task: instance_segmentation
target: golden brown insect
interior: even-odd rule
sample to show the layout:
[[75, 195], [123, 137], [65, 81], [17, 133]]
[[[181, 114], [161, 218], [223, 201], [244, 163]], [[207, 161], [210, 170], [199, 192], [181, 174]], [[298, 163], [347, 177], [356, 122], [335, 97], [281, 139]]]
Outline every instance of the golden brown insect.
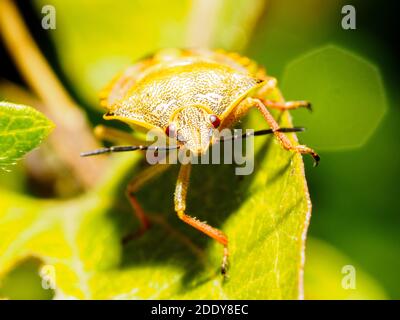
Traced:
[[[230, 128], [253, 107], [259, 110], [271, 129], [262, 132], [272, 133], [285, 149], [313, 156], [316, 165], [320, 158], [312, 149], [304, 145], [293, 145], [283, 132], [300, 131], [295, 128], [280, 128], [267, 108], [288, 110], [300, 107], [310, 108], [310, 103], [303, 101], [284, 102], [276, 88], [276, 80], [266, 74], [265, 70], [253, 61], [237, 54], [220, 51], [167, 49], [158, 53], [133, 65], [117, 76], [101, 94], [101, 104], [109, 111], [104, 115], [104, 119], [117, 119], [127, 123], [136, 128], [148, 130], [155, 129], [162, 130], [168, 137], [176, 139], [177, 148], [186, 148], [195, 154], [204, 154], [212, 144], [217, 142], [209, 133], [216, 129]], [[174, 200], [176, 214], [181, 220], [209, 236], [223, 245], [224, 251], [221, 271], [225, 275], [228, 258], [228, 237], [219, 230], [186, 214], [186, 197], [189, 181], [191, 164], [181, 165], [176, 185]], [[157, 164], [148, 168], [132, 180], [127, 189], [127, 195], [135, 212], [141, 223], [141, 232], [149, 228], [149, 222], [143, 210], [135, 198], [135, 193], [144, 183], [165, 170], [169, 165]], [[97, 136], [115, 141], [132, 141], [134, 145], [124, 146], [116, 146], [83, 153], [82, 157], [110, 152], [146, 150], [150, 147], [144, 143], [139, 143], [128, 134], [104, 127], [97, 127]]]

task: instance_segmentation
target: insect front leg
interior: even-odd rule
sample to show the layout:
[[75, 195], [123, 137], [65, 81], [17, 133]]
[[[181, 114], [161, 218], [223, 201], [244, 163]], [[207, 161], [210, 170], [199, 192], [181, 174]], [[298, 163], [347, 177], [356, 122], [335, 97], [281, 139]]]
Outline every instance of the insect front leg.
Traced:
[[314, 166], [316, 166], [320, 159], [319, 155], [312, 149], [304, 145], [293, 145], [292, 143], [284, 133], [279, 131], [280, 127], [276, 121], [261, 100], [252, 98], [248, 98], [243, 100], [239, 106], [247, 110], [251, 107], [256, 107], [260, 111], [267, 122], [273, 131], [275, 136], [283, 147], [287, 150], [292, 150], [298, 152], [302, 154], [309, 154], [313, 157], [314, 161]]
[[181, 220], [222, 244], [224, 249], [223, 254], [223, 258], [221, 268], [221, 273], [225, 276], [227, 268], [229, 252], [228, 251], [228, 240], [226, 235], [221, 231], [209, 225], [208, 224], [190, 216], [185, 213], [186, 207], [186, 199], [190, 176], [191, 167], [190, 163], [186, 165], [181, 165], [176, 186], [174, 198], [175, 210], [178, 216]]
[[169, 164], [157, 164], [147, 168], [132, 179], [128, 186], [126, 190], [126, 195], [129, 200], [133, 210], [137, 218], [139, 219], [141, 226], [139, 230], [124, 237], [123, 242], [126, 243], [135, 237], [144, 233], [150, 226], [150, 222], [148, 218], [143, 209], [135, 197], [135, 193], [146, 183], [153, 178], [159, 175], [166, 170], [169, 166]]
[[281, 95], [277, 93], [277, 80], [272, 77], [267, 77], [265, 84], [259, 89], [257, 93], [257, 97], [263, 102], [265, 106], [272, 109], [285, 110], [291, 110], [303, 107], [311, 110], [311, 103], [307, 101], [289, 101], [285, 102], [273, 100], [269, 99], [268, 97], [278, 94], [280, 98]]
[[311, 103], [307, 101], [296, 101], [280, 102], [269, 100], [261, 99], [265, 106], [269, 108], [281, 110], [281, 111], [288, 110], [299, 109], [297, 108], [303, 107], [308, 109], [311, 110]]

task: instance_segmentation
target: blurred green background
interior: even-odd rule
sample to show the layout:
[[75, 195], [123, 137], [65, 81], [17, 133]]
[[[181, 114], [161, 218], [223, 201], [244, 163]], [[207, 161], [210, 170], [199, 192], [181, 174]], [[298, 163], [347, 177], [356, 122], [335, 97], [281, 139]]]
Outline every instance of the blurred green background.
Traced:
[[[315, 170], [306, 160], [307, 178], [313, 204], [313, 214], [309, 231], [310, 241], [306, 254], [305, 289], [306, 298], [400, 298], [400, 221], [397, 190], [400, 173], [399, 163], [400, 158], [398, 126], [400, 120], [399, 73], [399, 49], [397, 45], [397, 1], [282, 0], [260, 1], [142, 1], [80, 1], [38, 0], [32, 2], [18, 1], [19, 7], [42, 51], [74, 98], [84, 107], [94, 124], [101, 122], [101, 112], [97, 100], [97, 92], [116, 72], [133, 61], [160, 48], [201, 45], [238, 51], [266, 66], [268, 73], [277, 78], [286, 99], [303, 99], [313, 102], [313, 113], [302, 110], [292, 112], [295, 126], [306, 126], [307, 132], [300, 136], [301, 141], [320, 151], [322, 162]], [[14, 190], [20, 190], [40, 196], [51, 196], [58, 193], [68, 195], [77, 192], [73, 186], [55, 191], [42, 181], [37, 181], [21, 163], [14, 172], [1, 174], [0, 184]], [[35, 263], [29, 262], [25, 269], [12, 271], [0, 290], [11, 296], [22, 297], [17, 283], [25, 289], [26, 297], [39, 297], [37, 286], [29, 271], [35, 269]], [[25, 86], [24, 82], [6, 50], [0, 46], [1, 67], [0, 78]], [[358, 291], [345, 290], [339, 285], [343, 275], [340, 269], [345, 265], [354, 265], [362, 288]], [[41, 7], [46, 4], [53, 4], [57, 10], [57, 29], [44, 31], [40, 26]], [[346, 3], [356, 7], [356, 30], [344, 30], [341, 25], [342, 16], [341, 9]]]

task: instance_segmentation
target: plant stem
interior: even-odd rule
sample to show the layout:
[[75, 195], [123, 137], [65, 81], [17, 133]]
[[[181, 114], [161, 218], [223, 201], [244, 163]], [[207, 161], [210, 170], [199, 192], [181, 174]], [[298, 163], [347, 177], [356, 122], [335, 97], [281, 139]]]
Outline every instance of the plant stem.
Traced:
[[80, 152], [98, 148], [99, 146], [92, 133], [85, 116], [66, 91], [40, 51], [30, 34], [14, 2], [9, 0], [0, 0], [0, 33], [9, 52], [24, 79], [29, 86], [43, 102], [43, 111], [57, 126], [51, 138], [53, 148], [65, 163], [73, 172], [76, 178], [86, 188], [91, 187], [98, 179], [106, 164], [106, 159], [102, 157], [82, 160], [79, 156]]

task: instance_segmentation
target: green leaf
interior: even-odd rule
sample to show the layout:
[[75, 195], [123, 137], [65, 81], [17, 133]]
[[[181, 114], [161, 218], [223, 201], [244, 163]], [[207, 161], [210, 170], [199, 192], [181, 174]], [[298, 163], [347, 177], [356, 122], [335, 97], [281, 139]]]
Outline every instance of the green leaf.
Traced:
[[18, 300], [50, 300], [54, 295], [52, 290], [43, 290], [42, 285], [42, 279], [41, 279], [38, 271], [41, 263], [36, 259], [32, 258], [22, 262], [14, 269], [2, 280], [0, 290], [0, 298], [5, 296], [9, 299]]
[[[254, 299], [296, 299], [302, 296], [303, 249], [310, 212], [310, 205], [301, 156], [284, 150], [272, 137], [260, 137], [255, 144], [255, 169], [254, 174], [242, 177], [236, 176], [233, 165], [194, 165], [188, 202], [188, 213], [221, 229], [228, 235], [230, 242], [230, 260], [229, 279], [224, 282], [219, 272], [222, 253], [221, 246], [180, 221], [174, 213], [172, 200], [177, 171], [177, 166], [145, 187], [137, 196], [147, 211], [152, 212], [153, 226], [147, 233], [125, 246], [121, 246], [121, 238], [128, 232], [137, 229], [137, 223], [123, 194], [126, 179], [139, 170], [137, 165], [140, 154], [117, 155], [101, 187], [81, 197], [65, 202], [33, 199], [3, 191], [0, 207], [0, 280], [22, 260], [32, 255], [56, 270], [56, 298], [104, 298], [127, 299], [167, 298]], [[251, 113], [247, 127], [261, 128], [266, 126], [258, 113]], [[292, 125], [286, 113], [281, 119], [282, 126]]]
[[6, 102], [0, 102], [0, 168], [5, 168], [5, 167], [13, 164], [25, 154], [39, 145], [46, 136], [47, 136], [54, 126], [51, 121], [39, 112], [32, 108], [24, 105], [19, 105]]

